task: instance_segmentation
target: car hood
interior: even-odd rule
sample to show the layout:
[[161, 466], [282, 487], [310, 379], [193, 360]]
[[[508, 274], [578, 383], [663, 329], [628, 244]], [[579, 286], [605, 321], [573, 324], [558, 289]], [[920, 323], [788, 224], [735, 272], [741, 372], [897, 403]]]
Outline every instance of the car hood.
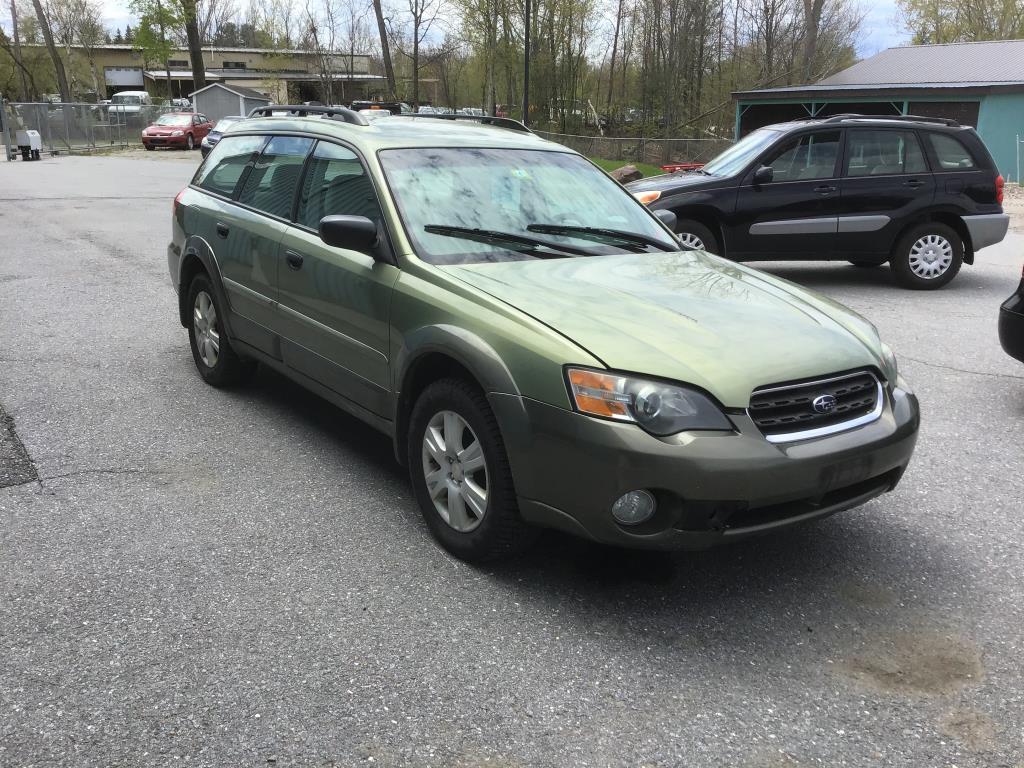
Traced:
[[657, 191], [667, 194], [673, 194], [677, 192], [687, 192], [718, 188], [728, 185], [730, 181], [727, 177], [708, 176], [695, 172], [679, 172], [645, 178], [625, 185], [631, 193]]
[[671, 252], [447, 266], [443, 270], [552, 327], [611, 368], [689, 383], [710, 392], [726, 407], [745, 408], [755, 387], [866, 367], [885, 369], [880, 340], [873, 326], [851, 310], [790, 283], [702, 252]]

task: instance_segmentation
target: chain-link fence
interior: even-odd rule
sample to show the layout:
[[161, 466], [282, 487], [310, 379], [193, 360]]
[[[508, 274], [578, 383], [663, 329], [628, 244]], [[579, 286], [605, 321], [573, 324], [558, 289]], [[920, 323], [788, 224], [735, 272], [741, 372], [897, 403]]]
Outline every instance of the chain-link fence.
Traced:
[[541, 131], [534, 132], [541, 137], [564, 145], [589, 157], [661, 165], [673, 163], [702, 163], [710, 160], [730, 145], [733, 141], [724, 139], [670, 139], [648, 138], [613, 138], [552, 133]]
[[33, 130], [39, 133], [44, 153], [76, 153], [141, 146], [141, 131], [163, 113], [178, 110], [174, 107], [143, 104], [35, 103], [2, 102], [0, 106], [0, 128], [5, 132], [0, 144], [6, 146], [8, 160], [17, 154], [19, 131]]

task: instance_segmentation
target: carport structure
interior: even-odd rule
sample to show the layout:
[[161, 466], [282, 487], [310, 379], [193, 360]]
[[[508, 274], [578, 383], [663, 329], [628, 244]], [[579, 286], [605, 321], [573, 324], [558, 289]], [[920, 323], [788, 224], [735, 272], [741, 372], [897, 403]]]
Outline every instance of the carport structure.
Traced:
[[896, 47], [887, 49], [815, 84], [735, 92], [737, 138], [767, 124], [847, 113], [882, 115], [913, 115], [950, 118], [976, 128], [991, 152], [1002, 175], [1016, 182], [1021, 174], [1017, 166], [1017, 143], [1024, 134], [1024, 40]]

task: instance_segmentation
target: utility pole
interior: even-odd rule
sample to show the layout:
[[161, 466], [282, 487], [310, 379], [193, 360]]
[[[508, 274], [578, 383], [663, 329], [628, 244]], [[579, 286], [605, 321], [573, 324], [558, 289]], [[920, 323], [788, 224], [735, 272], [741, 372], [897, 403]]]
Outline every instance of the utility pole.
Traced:
[[19, 71], [22, 89], [20, 96], [22, 101], [31, 101], [31, 96], [29, 93], [22, 56], [20, 40], [19, 22], [15, 0], [10, 0], [10, 6], [13, 32], [14, 52], [15, 60]]
[[525, 0], [525, 33], [524, 56], [524, 76], [522, 118], [523, 125], [529, 126], [529, 95], [530, 73], [531, 33], [531, 0]]

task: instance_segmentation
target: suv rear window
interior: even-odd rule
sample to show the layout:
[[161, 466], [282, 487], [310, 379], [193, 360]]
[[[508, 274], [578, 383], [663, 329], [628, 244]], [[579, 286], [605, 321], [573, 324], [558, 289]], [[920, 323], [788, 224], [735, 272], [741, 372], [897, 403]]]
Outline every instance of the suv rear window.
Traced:
[[969, 150], [960, 140], [947, 134], [931, 133], [929, 139], [939, 162], [940, 168], [944, 170], [971, 170], [977, 167]]
[[848, 140], [846, 176], [856, 177], [861, 176], [887, 175], [921, 173], [927, 170], [921, 147], [914, 132], [902, 130], [850, 130]]
[[202, 165], [193, 180], [194, 184], [204, 189], [227, 197], [231, 197], [242, 174], [247, 165], [261, 150], [266, 140], [263, 136], [236, 136], [225, 138], [219, 142]]

